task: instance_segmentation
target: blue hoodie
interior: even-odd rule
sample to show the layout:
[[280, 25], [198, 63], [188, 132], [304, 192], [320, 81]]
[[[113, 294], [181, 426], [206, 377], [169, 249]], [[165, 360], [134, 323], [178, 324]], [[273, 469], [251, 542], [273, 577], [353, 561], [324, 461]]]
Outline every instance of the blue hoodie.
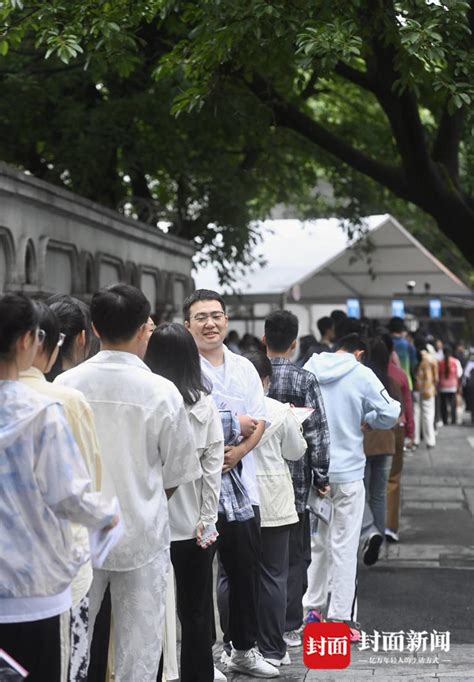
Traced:
[[331, 441], [330, 452], [329, 483], [346, 483], [363, 479], [366, 460], [363, 447], [363, 433], [360, 426], [366, 421], [373, 429], [390, 429], [396, 424], [400, 413], [400, 403], [392, 399], [373, 371], [358, 362], [353, 354], [348, 352], [326, 353], [313, 354], [303, 368], [314, 373], [319, 382], [324, 402]]

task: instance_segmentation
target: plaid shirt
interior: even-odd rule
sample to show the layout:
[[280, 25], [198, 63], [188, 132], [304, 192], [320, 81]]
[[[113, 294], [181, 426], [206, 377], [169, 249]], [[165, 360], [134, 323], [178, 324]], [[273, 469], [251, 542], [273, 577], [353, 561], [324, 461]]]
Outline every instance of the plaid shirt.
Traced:
[[290, 403], [296, 407], [311, 407], [315, 410], [303, 424], [303, 433], [309, 447], [304, 457], [297, 461], [287, 461], [291, 472], [294, 488], [296, 509], [299, 514], [305, 511], [311, 478], [313, 472], [314, 481], [319, 488], [324, 487], [328, 482], [329, 456], [329, 431], [322, 397], [318, 381], [312, 373], [296, 366], [284, 357], [271, 358], [273, 373], [268, 396], [281, 402]]
[[[240, 477], [242, 466], [240, 461], [236, 467], [227, 472], [222, 474], [219, 504], [219, 513], [223, 511], [228, 522], [237, 521], [245, 521], [255, 516], [253, 508], [249, 497]], [[225, 445], [235, 445], [241, 435], [239, 419], [229, 410], [219, 410], [222, 425], [224, 434], [224, 441]]]

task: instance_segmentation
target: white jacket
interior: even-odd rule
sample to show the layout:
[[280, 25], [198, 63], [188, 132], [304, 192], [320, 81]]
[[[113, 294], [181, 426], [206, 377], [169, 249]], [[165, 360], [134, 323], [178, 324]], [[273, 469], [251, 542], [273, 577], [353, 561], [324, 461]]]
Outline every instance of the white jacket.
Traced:
[[73, 546], [70, 521], [101, 529], [112, 520], [113, 505], [104, 503], [99, 493], [90, 493], [90, 481], [81, 456], [65, 418], [62, 406], [18, 381], [0, 381], [0, 617], [4, 603], [17, 599], [55, 596], [69, 587], [81, 564], [88, 558]]
[[204, 527], [216, 523], [217, 518], [224, 454], [224, 440], [221, 420], [213, 399], [211, 395], [202, 394], [201, 398], [193, 405], [186, 408], [195, 439], [202, 470], [202, 477], [179, 486], [168, 502], [171, 536], [171, 541], [188, 540], [196, 537], [198, 524], [202, 523]]
[[271, 398], [265, 397], [265, 405], [271, 425], [266, 429], [258, 445], [254, 450], [254, 455], [258, 488], [260, 500], [261, 527], [271, 527], [288, 525], [298, 522], [298, 517], [295, 507], [294, 490], [290, 473], [286, 460], [294, 461], [300, 459], [304, 454], [307, 448], [307, 444], [302, 434], [302, 429], [289, 404], [284, 404]]

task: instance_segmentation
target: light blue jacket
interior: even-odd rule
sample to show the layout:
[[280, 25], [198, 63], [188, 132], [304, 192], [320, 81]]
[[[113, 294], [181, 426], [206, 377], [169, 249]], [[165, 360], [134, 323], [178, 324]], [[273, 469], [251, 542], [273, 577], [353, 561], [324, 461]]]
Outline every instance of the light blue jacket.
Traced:
[[303, 368], [314, 373], [319, 382], [324, 402], [331, 440], [330, 453], [329, 481], [333, 483], [345, 483], [360, 480], [364, 477], [365, 460], [363, 441], [362, 423], [366, 422], [374, 429], [390, 429], [396, 424], [400, 413], [400, 403], [392, 399], [373, 371], [358, 362], [353, 354], [345, 352], [313, 354]]

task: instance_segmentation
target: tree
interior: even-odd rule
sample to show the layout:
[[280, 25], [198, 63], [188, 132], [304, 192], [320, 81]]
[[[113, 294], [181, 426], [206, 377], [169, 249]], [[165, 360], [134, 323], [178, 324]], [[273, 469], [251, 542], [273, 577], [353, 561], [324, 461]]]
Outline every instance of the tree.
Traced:
[[253, 243], [259, 238], [251, 220], [264, 217], [276, 203], [292, 204], [301, 216], [312, 217], [334, 214], [354, 220], [367, 213], [390, 211], [409, 223], [428, 246], [451, 257], [447, 237], [441, 247], [428, 213], [472, 262], [473, 186], [474, 155], [469, 104], [473, 93], [472, 9], [460, 0], [437, 4], [414, 0], [404, 2], [336, 0], [332, 3], [304, 0], [197, 0], [189, 3], [176, 0], [86, 0], [81, 3], [11, 1], [0, 5], [0, 83], [0, 157], [50, 181], [154, 224], [163, 220], [170, 231], [206, 247], [223, 280], [231, 278], [234, 268], [251, 260]]
[[472, 245], [474, 224], [473, 165], [474, 157], [472, 100], [474, 96], [474, 3], [463, 0], [366, 0], [336, 0], [330, 3], [310, 0], [236, 0], [232, 3], [211, 0], [194, 3], [169, 3], [169, 10], [185, 6], [190, 32], [161, 63], [165, 73], [176, 72], [189, 84], [174, 105], [177, 110], [194, 111], [203, 101], [223, 97], [238, 104], [244, 91], [254, 95], [254, 117], [266, 117], [268, 126], [278, 135], [291, 133], [307, 144], [307, 155], [327, 170], [339, 200], [359, 198], [348, 192], [348, 184], [361, 175], [433, 217], [441, 229], [474, 264]]

